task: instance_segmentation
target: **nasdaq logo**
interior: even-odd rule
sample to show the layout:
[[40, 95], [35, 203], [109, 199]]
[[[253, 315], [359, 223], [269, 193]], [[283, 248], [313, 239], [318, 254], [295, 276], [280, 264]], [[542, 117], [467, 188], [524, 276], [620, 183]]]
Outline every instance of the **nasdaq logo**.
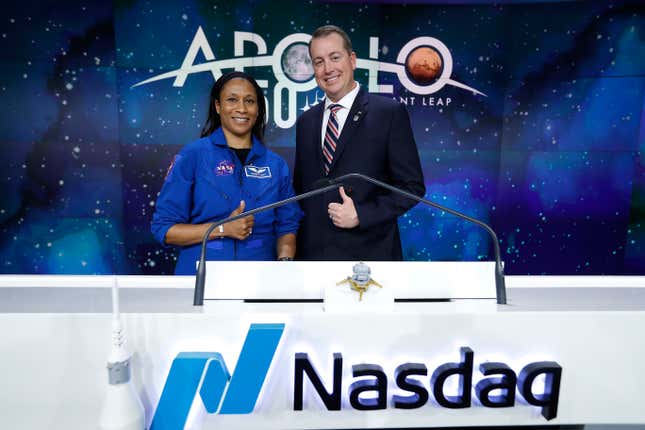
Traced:
[[[557, 362], [551, 361], [532, 362], [523, 367], [518, 375], [507, 364], [500, 362], [483, 362], [477, 368], [484, 377], [473, 387], [473, 377], [476, 367], [474, 363], [474, 351], [468, 346], [460, 348], [461, 361], [445, 363], [436, 368], [428, 379], [429, 370], [425, 364], [408, 362], [398, 366], [394, 372], [396, 387], [409, 395], [390, 394], [391, 406], [396, 409], [418, 409], [428, 404], [431, 394], [439, 407], [454, 409], [470, 408], [472, 404], [472, 394], [473, 388], [479, 404], [486, 408], [505, 408], [514, 407], [516, 403], [516, 391], [522, 396], [526, 404], [541, 408], [541, 414], [547, 421], [557, 417], [562, 372], [562, 368]], [[349, 385], [347, 395], [349, 402], [342, 402], [343, 372], [343, 357], [341, 353], [333, 353], [332, 383], [325, 383], [306, 353], [295, 353], [294, 410], [301, 411], [304, 407], [304, 388], [306, 377], [327, 410], [336, 411], [349, 404], [353, 409], [363, 411], [387, 409], [388, 405], [388, 388], [391, 384], [382, 367], [375, 363], [360, 363], [351, 366], [351, 374], [354, 379]], [[446, 391], [447, 380], [453, 377], [458, 377], [458, 393], [449, 395]], [[542, 391], [538, 382], [541, 378], [544, 382]], [[430, 391], [425, 387], [429, 381]], [[333, 388], [330, 393], [325, 386]]]
[[248, 332], [235, 369], [231, 377], [220, 352], [180, 352], [173, 361], [154, 416], [151, 425], [150, 430], [180, 429], [184, 428], [191, 406], [196, 396], [200, 397], [205, 409], [208, 413], [231, 414], [247, 414], [252, 413], [284, 330], [285, 324], [252, 324]]

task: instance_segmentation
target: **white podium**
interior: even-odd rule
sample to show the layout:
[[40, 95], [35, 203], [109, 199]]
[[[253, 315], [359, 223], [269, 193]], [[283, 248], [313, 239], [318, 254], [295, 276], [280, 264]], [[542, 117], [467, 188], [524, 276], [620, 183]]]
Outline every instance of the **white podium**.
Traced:
[[[508, 305], [496, 305], [492, 263], [368, 263], [373, 278], [393, 293], [394, 303], [389, 311], [324, 311], [324, 288], [351, 275], [352, 263], [225, 263], [209, 263], [204, 307], [192, 307], [194, 277], [119, 276], [122, 315], [134, 357], [132, 363], [133, 380], [146, 409], [147, 425], [156, 429], [175, 428], [177, 421], [192, 429], [251, 429], [415, 428], [521, 425], [587, 424], [645, 424], [644, 388], [645, 384], [645, 281], [644, 277], [507, 277]], [[0, 419], [3, 428], [30, 429], [96, 428], [106, 385], [105, 361], [110, 349], [111, 314], [110, 292], [113, 276], [35, 276], [1, 275], [0, 280], [0, 366], [4, 370], [0, 393]], [[517, 387], [513, 406], [494, 408], [483, 405], [475, 386], [489, 377], [480, 370], [492, 363], [504, 363], [517, 377], [533, 363], [555, 363], [561, 368], [556, 417], [546, 419], [543, 408], [528, 402]], [[432, 376], [450, 368], [463, 370], [465, 347], [472, 352], [470, 402], [462, 408], [444, 407], [433, 390], [440, 382]], [[173, 395], [175, 405], [190, 402], [182, 422], [181, 411], [160, 406], [165, 388], [190, 379], [191, 371], [196, 385]], [[396, 378], [404, 369], [425, 369], [427, 375], [413, 374], [406, 380], [429, 397], [414, 408], [396, 407], [397, 398], [414, 405], [412, 390]], [[441, 396], [462, 399], [464, 381], [458, 372], [441, 383]], [[539, 397], [550, 382], [539, 376], [529, 389]], [[355, 405], [378, 405], [384, 397], [384, 408], [362, 410]], [[186, 365], [179, 379], [172, 362]], [[319, 391], [322, 387], [329, 398], [331, 411]], [[380, 369], [385, 379], [379, 383], [373, 375]], [[220, 379], [225, 367], [231, 375], [231, 380]]]
[[[206, 279], [204, 300], [220, 299], [287, 300], [323, 300], [325, 289], [352, 275], [353, 262], [229, 262], [211, 262], [206, 263]], [[371, 270], [371, 276], [391, 292], [395, 299], [425, 299], [429, 300], [470, 299], [495, 299], [494, 272], [495, 262], [380, 262], [366, 262]]]

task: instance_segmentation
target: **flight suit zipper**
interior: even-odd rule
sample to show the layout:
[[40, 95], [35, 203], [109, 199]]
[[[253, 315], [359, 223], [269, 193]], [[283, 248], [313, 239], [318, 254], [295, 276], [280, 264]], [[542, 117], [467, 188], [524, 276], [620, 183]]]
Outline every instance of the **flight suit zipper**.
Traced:
[[[246, 201], [248, 207], [248, 200], [251, 198], [245, 198], [245, 183], [244, 179], [245, 173], [245, 166], [251, 164], [252, 159], [256, 158], [252, 148], [247, 157], [245, 163], [242, 163], [238, 156], [233, 150], [229, 148], [235, 164], [236, 165], [236, 172], [238, 172], [238, 181], [240, 188], [240, 195], [241, 199]], [[234, 260], [237, 260], [237, 240], [234, 240]], [[239, 165], [241, 168], [237, 168]], [[246, 206], [245, 209], [249, 209]]]

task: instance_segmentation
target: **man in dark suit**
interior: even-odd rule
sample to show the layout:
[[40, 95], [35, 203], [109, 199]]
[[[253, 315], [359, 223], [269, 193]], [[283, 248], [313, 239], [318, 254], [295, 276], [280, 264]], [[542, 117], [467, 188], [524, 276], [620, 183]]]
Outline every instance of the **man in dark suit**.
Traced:
[[[322, 26], [313, 33], [309, 48], [317, 84], [326, 94], [325, 103], [321, 103], [304, 113], [297, 121], [294, 185], [297, 194], [311, 189], [320, 178], [335, 177], [354, 172], [365, 174], [420, 196], [425, 193], [422, 170], [407, 112], [404, 106], [388, 98], [370, 94], [355, 81], [356, 55], [345, 32], [336, 26]], [[402, 260], [402, 252], [397, 219], [416, 203], [412, 200], [359, 180], [351, 180], [338, 191], [301, 201], [305, 215], [298, 234], [297, 258], [303, 260]]]

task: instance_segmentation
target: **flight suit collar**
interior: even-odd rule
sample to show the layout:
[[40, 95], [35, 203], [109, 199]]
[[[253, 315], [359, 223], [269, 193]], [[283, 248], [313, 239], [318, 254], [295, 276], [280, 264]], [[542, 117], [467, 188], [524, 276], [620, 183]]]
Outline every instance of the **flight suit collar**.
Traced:
[[[252, 134], [252, 145], [251, 150], [247, 158], [247, 165], [252, 160], [256, 158], [260, 158], [265, 155], [266, 151], [265, 145]], [[228, 148], [225, 136], [221, 127], [213, 132], [209, 137], [210, 140], [215, 146], [223, 148]]]

